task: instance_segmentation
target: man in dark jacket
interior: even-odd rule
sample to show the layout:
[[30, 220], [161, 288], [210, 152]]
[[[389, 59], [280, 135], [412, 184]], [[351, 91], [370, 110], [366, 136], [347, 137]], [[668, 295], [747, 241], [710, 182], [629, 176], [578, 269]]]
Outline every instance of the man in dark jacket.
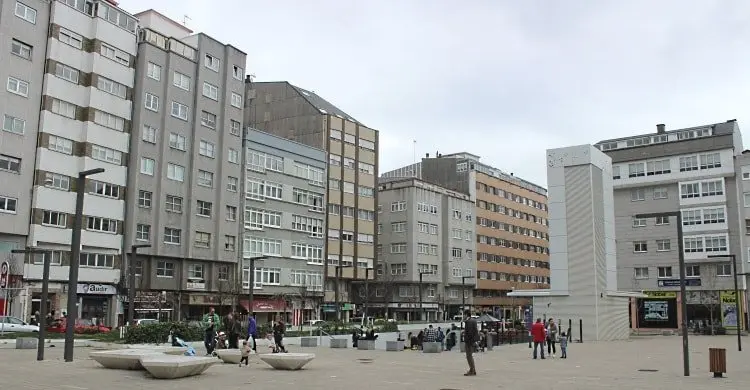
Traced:
[[283, 320], [277, 320], [273, 328], [273, 333], [274, 341], [279, 352], [287, 352], [283, 343], [283, 338], [286, 330], [286, 326]]
[[239, 335], [241, 330], [241, 326], [240, 322], [236, 320], [231, 313], [226, 316], [225, 322], [225, 329], [228, 336], [229, 345], [228, 348], [231, 349], [238, 349], [239, 347], [238, 343]]
[[467, 309], [464, 313], [464, 319], [465, 323], [464, 330], [464, 340], [466, 357], [469, 369], [463, 376], [475, 376], [476, 374], [475, 364], [473, 356], [475, 343], [479, 341], [479, 335], [478, 326], [476, 320], [471, 317], [471, 311]]

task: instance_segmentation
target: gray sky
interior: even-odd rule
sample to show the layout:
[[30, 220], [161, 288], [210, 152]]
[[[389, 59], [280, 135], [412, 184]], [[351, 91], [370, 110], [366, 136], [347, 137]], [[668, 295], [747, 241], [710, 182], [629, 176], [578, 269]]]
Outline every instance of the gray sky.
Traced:
[[237, 0], [122, 0], [121, 6], [132, 12], [153, 8], [180, 22], [188, 15], [187, 27], [236, 46], [248, 53], [247, 69], [261, 81], [287, 80], [322, 96], [368, 126], [380, 130], [381, 173], [413, 162], [413, 140], [417, 140], [417, 155], [466, 151], [482, 156], [484, 162], [542, 185], [546, 183], [545, 149], [566, 146], [655, 131], [656, 123], [665, 123], [669, 129], [736, 119], [744, 126], [743, 116], [750, 100], [750, 22], [750, 2], [735, 1], [557, 0], [469, 0], [462, 2], [439, 0], [314, 0], [241, 1]]

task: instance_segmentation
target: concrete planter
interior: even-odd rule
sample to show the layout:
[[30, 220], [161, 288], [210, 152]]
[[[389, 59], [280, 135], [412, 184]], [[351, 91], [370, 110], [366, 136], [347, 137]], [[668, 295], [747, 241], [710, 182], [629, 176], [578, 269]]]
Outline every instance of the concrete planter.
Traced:
[[36, 338], [25, 337], [21, 337], [16, 339], [16, 349], [36, 349], [38, 346], [38, 339]]
[[335, 338], [330, 340], [330, 348], [347, 348], [348, 343], [348, 339], [339, 339]]
[[375, 350], [375, 340], [358, 340], [357, 347], [358, 350]]
[[437, 342], [424, 342], [423, 345], [423, 353], [440, 353], [442, 352], [442, 348], [441, 343]]
[[405, 341], [387, 341], [386, 344], [386, 351], [403, 351], [405, 347], [404, 342]]
[[303, 347], [317, 347], [318, 345], [318, 338], [316, 337], [301, 337], [300, 342], [300, 346]]

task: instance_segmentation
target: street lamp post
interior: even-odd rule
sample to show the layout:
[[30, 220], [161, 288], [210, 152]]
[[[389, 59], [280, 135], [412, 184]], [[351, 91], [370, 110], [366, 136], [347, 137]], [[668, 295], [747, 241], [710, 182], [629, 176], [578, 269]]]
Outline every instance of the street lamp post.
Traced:
[[647, 213], [635, 215], [635, 218], [640, 219], [663, 217], [676, 217], [677, 228], [678, 254], [680, 281], [680, 291], [681, 297], [680, 301], [681, 315], [682, 344], [683, 364], [683, 371], [684, 376], [690, 376], [689, 345], [687, 323], [686, 285], [685, 281], [686, 277], [683, 234], [683, 224], [681, 211], [676, 211], [655, 213]]
[[364, 284], [365, 292], [365, 296], [363, 304], [363, 318], [366, 320], [368, 317], [368, 312], [369, 290], [369, 273], [374, 269], [373, 268], [369, 268], [365, 268], [365, 280]]
[[[471, 276], [463, 276], [461, 277], [462, 283], [462, 292], [461, 290], [462, 296], [462, 306], [460, 315], [463, 317], [465, 309], [465, 300], [466, 296], [465, 291], [465, 281], [468, 279], [472, 279], [475, 277]], [[463, 330], [464, 324], [465, 321], [461, 321], [461, 330]]]
[[73, 223], [72, 232], [71, 249], [72, 257], [69, 268], [68, 294], [65, 343], [64, 352], [64, 360], [67, 362], [73, 362], [74, 346], [74, 335], [75, 323], [78, 317], [77, 294], [78, 275], [80, 260], [82, 224], [86, 177], [92, 175], [102, 173], [105, 171], [102, 167], [79, 172], [77, 183], [77, 191], [75, 215]]
[[249, 277], [248, 300], [248, 318], [253, 316], [254, 312], [253, 313], [254, 293], [255, 271], [255, 262], [258, 260], [262, 260], [266, 259], [266, 256], [257, 256], [255, 257], [251, 257], [247, 259], [249, 262]]
[[135, 321], [134, 317], [135, 309], [134, 311], [136, 296], [136, 272], [137, 252], [139, 248], [147, 248], [152, 246], [149, 244], [136, 244], [131, 246], [130, 260], [128, 264], [128, 318], [127, 322], [128, 326], [135, 326]]
[[732, 254], [726, 255], [709, 255], [708, 258], [730, 258], [732, 262], [733, 267], [735, 300], [735, 312], [737, 324], [737, 343], [738, 351], [742, 351], [741, 338], [741, 328], [742, 320], [740, 310], [740, 298], [738, 282], [738, 275], [737, 262], [736, 255]]
[[46, 323], [45, 318], [48, 309], [47, 304], [49, 293], [49, 279], [51, 258], [52, 254], [51, 251], [35, 248], [18, 249], [11, 250], [11, 253], [18, 254], [27, 254], [31, 255], [38, 254], [43, 254], [43, 266], [42, 287], [39, 317], [37, 320], [39, 324], [37, 355], [37, 361], [44, 361], [44, 343], [46, 335]]

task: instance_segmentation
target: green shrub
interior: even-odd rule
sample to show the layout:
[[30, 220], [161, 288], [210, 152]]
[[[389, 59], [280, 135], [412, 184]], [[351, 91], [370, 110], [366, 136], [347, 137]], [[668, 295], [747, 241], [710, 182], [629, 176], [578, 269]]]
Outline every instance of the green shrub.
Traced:
[[125, 343], [130, 344], [139, 344], [166, 343], [168, 339], [171, 330], [174, 330], [175, 334], [186, 341], [200, 341], [204, 339], [205, 332], [202, 328], [195, 326], [191, 326], [182, 322], [164, 322], [153, 324], [141, 325], [129, 328], [126, 333], [125, 338]]
[[379, 324], [376, 323], [376, 331], [383, 332], [397, 332], [399, 331], [397, 322], [388, 322], [386, 321], [385, 323]]

